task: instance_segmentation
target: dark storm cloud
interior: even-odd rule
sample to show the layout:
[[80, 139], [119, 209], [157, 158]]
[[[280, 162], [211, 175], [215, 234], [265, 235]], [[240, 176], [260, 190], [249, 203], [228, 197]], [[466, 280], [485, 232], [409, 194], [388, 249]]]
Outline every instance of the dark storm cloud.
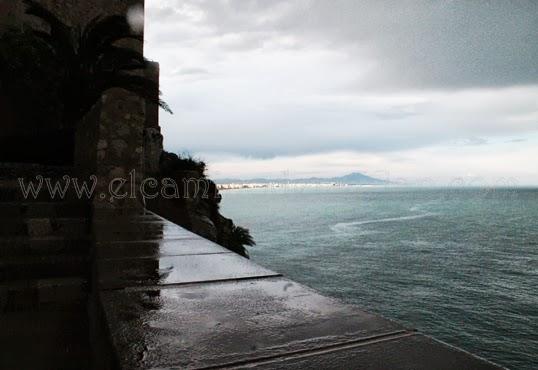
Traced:
[[203, 0], [171, 2], [156, 15], [164, 21], [176, 14], [175, 22], [180, 22], [191, 14], [184, 10], [199, 11], [203, 18], [199, 23], [208, 27], [216, 35], [238, 35], [244, 41], [228, 46], [231, 50], [257, 48], [268, 38], [277, 34], [294, 35], [302, 45], [323, 45], [344, 50], [358, 58], [370, 58], [377, 63], [367, 79], [357, 79], [349, 83], [349, 90], [366, 86], [378, 88], [460, 88], [506, 86], [538, 83], [538, 1], [494, 1], [486, 0], [464, 1], [407, 1], [305, 0], [285, 1], [241, 0], [235, 1]]

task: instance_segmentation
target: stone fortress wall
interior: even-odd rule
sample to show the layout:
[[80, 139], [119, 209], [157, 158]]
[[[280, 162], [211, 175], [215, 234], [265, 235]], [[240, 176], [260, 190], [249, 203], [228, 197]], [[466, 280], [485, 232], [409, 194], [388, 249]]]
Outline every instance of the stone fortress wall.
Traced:
[[[125, 14], [131, 7], [144, 7], [144, 0], [36, 0], [36, 2], [41, 4], [68, 23], [72, 25], [76, 25], [85, 24], [98, 15], [119, 14]], [[15, 21], [20, 21], [23, 16], [23, 0], [0, 0], [0, 19], [2, 24], [11, 23]]]
[[[75, 151], [75, 166], [81, 175], [96, 174], [100, 182], [98, 186], [104, 190], [108, 185], [110, 179], [120, 177], [127, 178], [132, 170], [136, 170], [138, 182], [143, 178], [145, 172], [154, 173], [158, 168], [158, 163], [162, 149], [162, 139], [159, 126], [159, 107], [121, 89], [111, 89], [104, 94], [102, 99], [79, 125], [76, 132]], [[131, 10], [144, 13], [144, 0], [36, 0], [68, 24], [75, 27], [82, 27], [96, 17], [117, 14], [127, 14]], [[19, 26], [23, 23], [34, 22], [33, 18], [25, 16], [23, 2], [19, 0], [0, 0], [0, 25]], [[158, 81], [159, 77], [159, 68], [157, 63], [152, 63], [145, 73], [151, 78]], [[143, 52], [143, 43], [128, 40], [126, 45]], [[94, 204], [108, 206], [112, 204], [95, 199]], [[136, 201], [131, 201], [131, 206], [138, 206]]]

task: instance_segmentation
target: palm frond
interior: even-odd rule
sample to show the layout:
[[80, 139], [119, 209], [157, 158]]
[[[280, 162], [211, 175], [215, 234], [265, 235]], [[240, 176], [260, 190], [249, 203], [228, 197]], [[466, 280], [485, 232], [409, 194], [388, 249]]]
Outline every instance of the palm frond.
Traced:
[[105, 88], [123, 88], [152, 101], [156, 103], [160, 94], [159, 88], [159, 84], [142, 76], [124, 73], [119, 73], [115, 74], [110, 74], [105, 80]]
[[163, 100], [159, 98], [158, 104], [160, 108], [167, 112], [167, 113], [172, 114], [173, 114], [173, 112], [170, 106]]
[[248, 250], [244, 246], [252, 246], [256, 245], [248, 229], [238, 226], [233, 225], [229, 239], [223, 244], [226, 248], [243, 256], [249, 258]]
[[131, 92], [143, 98], [152, 103], [159, 105], [164, 110], [173, 115], [173, 113], [168, 104], [163, 101], [159, 98], [161, 94], [159, 87], [159, 83], [145, 77], [124, 73], [116, 73], [104, 78], [105, 83], [103, 86], [103, 91], [110, 88], [121, 88]]
[[[36, 81], [35, 72], [37, 67], [41, 73], [36, 76], [54, 76], [54, 94], [62, 100], [63, 117], [66, 126], [75, 125], [89, 110], [107, 89], [115, 87], [127, 90], [159, 106], [167, 112], [172, 113], [171, 108], [160, 98], [159, 83], [150, 79], [130, 72], [147, 69], [148, 62], [140, 51], [126, 46], [115, 45], [117, 41], [127, 39], [143, 41], [142, 35], [135, 33], [124, 15], [116, 15], [94, 18], [81, 30], [69, 26], [35, 0], [23, 0], [26, 6], [26, 13], [41, 20], [48, 26], [46, 30], [35, 29], [24, 36], [32, 39], [29, 44], [39, 45], [42, 62], [40, 66], [32, 66], [32, 58], [28, 58], [29, 53], [21, 54], [21, 67], [17, 69], [19, 74], [17, 78], [21, 81]], [[7, 70], [5, 61], [0, 60], [2, 69]], [[44, 83], [45, 91], [48, 86]]]
[[110, 46], [116, 42], [123, 39], [132, 39], [140, 41], [143, 41], [143, 36], [133, 32], [129, 23], [125, 16], [121, 15], [112, 15], [100, 19], [95, 22], [90, 22], [89, 26], [83, 34], [84, 47], [85, 47], [94, 52], [100, 52], [105, 48]]
[[234, 226], [232, 230], [232, 240], [233, 240], [235, 244], [239, 244], [245, 246], [255, 246], [256, 244], [254, 240], [250, 234], [249, 230], [240, 226]]
[[73, 60], [75, 52], [75, 48], [73, 44], [73, 37], [72, 28], [68, 26], [52, 13], [40, 4], [33, 0], [24, 0], [24, 2], [27, 6], [26, 10], [26, 14], [34, 16], [45, 22], [50, 28], [48, 37], [45, 35], [48, 33], [34, 29], [34, 33], [48, 43], [56, 52], [58, 56], [69, 61]]
[[97, 55], [98, 60], [97, 64], [100, 68], [107, 69], [112, 69], [116, 71], [126, 70], [130, 71], [134, 70], [147, 68], [148, 64], [148, 60], [143, 55], [143, 54], [133, 49], [115, 46], [110, 46], [104, 49], [102, 54]]
[[99, 15], [90, 20], [84, 29], [81, 34], [81, 40], [85, 42], [88, 42], [90, 36], [93, 31], [98, 24], [102, 21], [103, 17]]
[[37, 2], [33, 0], [23, 0], [24, 4], [27, 6], [26, 10], [26, 14], [34, 16], [41, 19], [47, 23], [51, 28], [51, 34], [55, 31], [70, 28], [56, 16], [51, 12], [43, 6]]
[[58, 62], [48, 44], [30, 31], [8, 30], [0, 34], [0, 77], [2, 92], [6, 94], [14, 106], [23, 125], [38, 122], [42, 125], [57, 124], [63, 120], [61, 116], [63, 107], [58, 94], [60, 82], [62, 77]]

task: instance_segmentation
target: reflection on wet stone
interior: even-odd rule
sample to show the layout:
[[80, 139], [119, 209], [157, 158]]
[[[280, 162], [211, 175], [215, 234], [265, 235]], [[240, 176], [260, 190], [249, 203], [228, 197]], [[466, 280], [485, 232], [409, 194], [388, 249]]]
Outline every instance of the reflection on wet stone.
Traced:
[[[147, 221], [151, 216], [140, 220], [128, 219], [133, 228], [115, 220], [119, 227], [116, 233], [103, 233], [96, 245], [96, 268], [100, 289], [100, 298], [121, 369], [171, 368], [193, 368], [213, 366], [276, 368], [357, 368], [379, 370], [388, 368], [411, 369], [499, 369], [466, 353], [427, 338], [392, 321], [363, 311], [355, 306], [343, 304], [287, 279], [215, 244], [162, 219]], [[97, 224], [105, 228], [106, 221]], [[156, 238], [146, 240], [149, 235]]]

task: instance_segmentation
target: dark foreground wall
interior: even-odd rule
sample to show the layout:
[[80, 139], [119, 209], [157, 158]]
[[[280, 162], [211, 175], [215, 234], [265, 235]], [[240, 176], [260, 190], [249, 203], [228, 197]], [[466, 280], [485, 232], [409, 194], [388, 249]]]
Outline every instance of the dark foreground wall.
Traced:
[[[2, 87], [0, 81], [0, 162], [36, 163], [54, 165], [73, 165], [75, 139], [74, 128], [61, 127], [60, 119], [36, 116], [35, 111], [39, 112], [31, 102], [39, 103], [43, 94], [37, 90], [21, 99], [18, 92], [8, 91], [6, 86]], [[139, 12], [144, 10], [144, 0], [36, 0], [69, 25], [76, 27], [82, 27], [96, 17], [117, 14], [127, 14], [129, 10], [136, 8]], [[25, 15], [22, 0], [0, 0], [0, 34], [10, 27], [21, 28], [24, 23], [37, 28], [43, 27], [36, 18]], [[113, 95], [118, 99], [129, 99], [130, 94], [125, 91]], [[131, 42], [129, 46], [143, 52], [143, 43]], [[140, 123], [139, 141], [142, 140], [143, 123]], [[125, 120], [123, 115], [122, 117], [114, 117], [115, 121]], [[142, 166], [137, 164], [132, 167], [138, 169]], [[130, 148], [133, 152], [136, 148]]]

